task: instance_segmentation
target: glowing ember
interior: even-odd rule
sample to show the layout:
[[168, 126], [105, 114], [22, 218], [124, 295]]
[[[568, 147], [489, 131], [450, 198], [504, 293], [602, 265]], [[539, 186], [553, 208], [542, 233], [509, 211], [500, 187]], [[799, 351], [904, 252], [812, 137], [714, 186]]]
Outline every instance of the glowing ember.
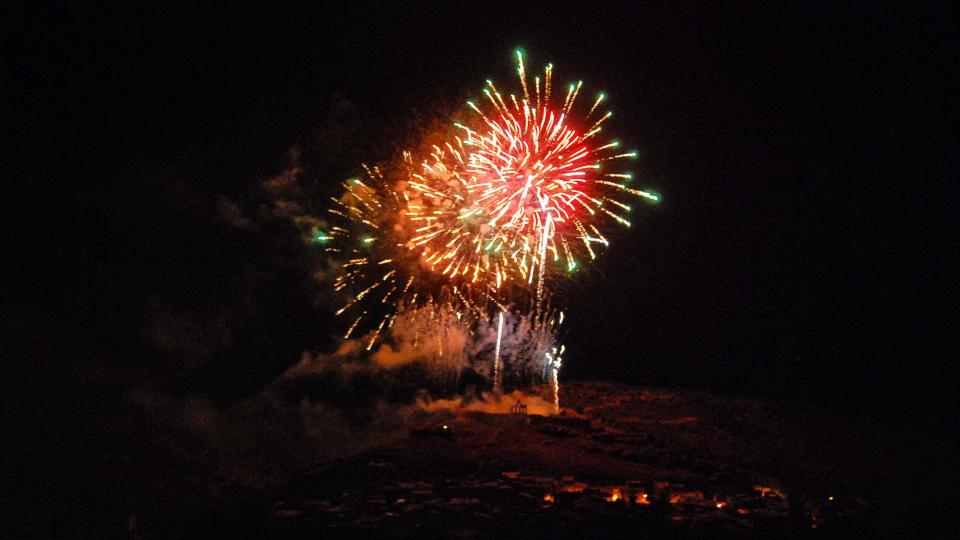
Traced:
[[785, 499], [785, 495], [777, 488], [768, 486], [754, 485], [752, 490], [759, 492], [761, 497], [766, 497], [770, 496]]
[[582, 492], [589, 487], [587, 483], [581, 482], [573, 482], [569, 483], [565, 483], [562, 487], [562, 491], [568, 493], [578, 493]]
[[609, 496], [604, 498], [607, 502], [616, 502], [622, 499], [622, 493], [621, 489], [617, 488], [613, 488]]
[[670, 504], [698, 504], [704, 502], [704, 497], [702, 492], [698, 491], [683, 491], [672, 494], [669, 500]]

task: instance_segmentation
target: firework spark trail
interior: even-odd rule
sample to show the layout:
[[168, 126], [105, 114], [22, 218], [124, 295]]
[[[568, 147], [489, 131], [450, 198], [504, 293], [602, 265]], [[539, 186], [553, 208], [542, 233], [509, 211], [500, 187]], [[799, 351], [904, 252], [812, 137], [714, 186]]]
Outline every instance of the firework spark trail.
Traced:
[[[501, 394], [504, 390], [503, 374], [511, 373], [513, 386], [529, 382], [550, 380], [551, 351], [556, 351], [558, 344], [558, 320], [551, 312], [542, 322], [534, 321], [530, 314], [503, 311], [494, 316], [470, 320], [454, 310], [450, 305], [428, 304], [416, 308], [404, 309], [394, 317], [392, 326], [384, 330], [379, 346], [369, 353], [370, 357], [381, 366], [390, 367], [416, 362], [426, 369], [427, 376], [436, 381], [456, 382], [463, 370], [470, 369], [497, 383], [493, 394]], [[366, 338], [356, 344], [358, 350], [365, 348]], [[491, 366], [495, 369], [497, 357], [500, 365], [498, 374], [494, 375]]]
[[546, 251], [547, 241], [552, 231], [552, 216], [547, 215], [547, 225], [544, 232], [541, 236], [540, 257], [538, 264], [539, 269], [538, 278], [536, 286], [535, 304], [534, 306], [535, 312], [534, 319], [540, 318], [543, 299], [543, 291], [545, 272]]
[[549, 371], [548, 379], [550, 380], [555, 413], [559, 411], [559, 384], [558, 373], [562, 363], [562, 355], [564, 352], [565, 348], [562, 344], [559, 350], [555, 347], [552, 348], [552, 352], [545, 352], [545, 357], [547, 361], [546, 367]]
[[494, 370], [494, 390], [499, 391], [501, 387], [500, 360], [500, 352], [502, 339], [503, 323], [504, 322], [502, 310], [498, 315], [498, 320], [497, 337], [495, 349]]

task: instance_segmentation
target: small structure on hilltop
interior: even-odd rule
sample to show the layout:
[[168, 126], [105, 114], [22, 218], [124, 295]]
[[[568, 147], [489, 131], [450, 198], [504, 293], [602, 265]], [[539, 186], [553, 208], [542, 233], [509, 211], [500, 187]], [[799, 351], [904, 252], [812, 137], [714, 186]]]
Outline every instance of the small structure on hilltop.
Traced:
[[527, 405], [518, 399], [515, 404], [511, 406], [511, 414], [520, 415], [527, 415]]

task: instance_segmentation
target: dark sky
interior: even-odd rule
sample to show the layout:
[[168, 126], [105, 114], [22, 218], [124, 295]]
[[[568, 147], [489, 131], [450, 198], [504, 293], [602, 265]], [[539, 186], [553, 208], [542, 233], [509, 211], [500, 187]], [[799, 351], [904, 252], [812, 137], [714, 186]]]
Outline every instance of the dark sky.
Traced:
[[[339, 328], [311, 275], [316, 259], [291, 225], [261, 218], [266, 199], [260, 184], [283, 169], [289, 148], [301, 149], [309, 188], [303, 203], [317, 206], [364, 162], [387, 159], [423, 126], [477, 92], [485, 78], [513, 82], [512, 49], [523, 46], [533, 67], [553, 61], [558, 80], [577, 80], [608, 93], [619, 138], [640, 150], [638, 183], [663, 193], [663, 204], [638, 211], [633, 229], [614, 238], [614, 250], [568, 285], [564, 301], [570, 305], [565, 376], [784, 396], [883, 419], [938, 418], [958, 376], [946, 314], [958, 300], [947, 260], [957, 253], [949, 221], [958, 200], [950, 158], [958, 151], [947, 72], [957, 64], [956, 31], [944, 10], [891, 11], [802, 4], [792, 8], [623, 3], [550, 8], [540, 2], [432, 7], [417, 3], [249, 4], [198, 9], [193, 2], [5, 5], [0, 10], [4, 131], [2, 201], [3, 268], [0, 289], [5, 398], [25, 408], [86, 399], [92, 389], [109, 392], [142, 385], [207, 394], [225, 401], [253, 392], [299, 358], [301, 351], [329, 349]], [[254, 228], [231, 228], [222, 222], [225, 201], [257, 224]]]

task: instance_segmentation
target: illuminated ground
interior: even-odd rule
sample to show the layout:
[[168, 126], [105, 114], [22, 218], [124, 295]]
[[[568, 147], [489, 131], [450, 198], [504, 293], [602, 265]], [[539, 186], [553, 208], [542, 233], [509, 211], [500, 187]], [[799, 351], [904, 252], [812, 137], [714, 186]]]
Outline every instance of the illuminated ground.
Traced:
[[593, 537], [597, 532], [623, 534], [645, 531], [667, 536], [753, 536], [891, 532], [891, 518], [905, 489], [903, 472], [892, 466], [888, 446], [824, 418], [755, 401], [688, 392], [653, 391], [612, 384], [582, 383], [565, 385], [562, 390], [567, 417], [516, 416], [479, 413], [441, 414], [415, 431], [404, 433], [379, 446], [312, 471], [257, 508], [265, 521], [257, 523], [276, 535], [298, 537], [375, 535], [390, 537]]
[[[0, 478], [24, 496], [0, 507], [0, 537], [165, 538], [315, 538], [348, 537], [428, 538], [575, 538], [656, 536], [665, 537], [900, 536], [949, 525], [956, 497], [955, 462], [950, 441], [871, 429], [824, 413], [757, 400], [692, 391], [656, 390], [606, 383], [567, 383], [561, 387], [562, 416], [493, 414], [476, 410], [509, 410], [509, 404], [472, 403], [470, 411], [419, 411], [415, 424], [366, 422], [378, 429], [352, 429], [366, 438], [354, 441], [330, 438], [338, 457], [289, 458], [307, 452], [304, 441], [290, 435], [304, 421], [300, 415], [275, 414], [240, 416], [249, 428], [215, 445], [140, 414], [119, 427], [110, 422], [112, 436], [85, 439], [87, 461], [65, 460], [56, 453], [63, 445], [51, 445], [18, 476]], [[530, 395], [530, 410], [543, 411], [550, 403]]]

